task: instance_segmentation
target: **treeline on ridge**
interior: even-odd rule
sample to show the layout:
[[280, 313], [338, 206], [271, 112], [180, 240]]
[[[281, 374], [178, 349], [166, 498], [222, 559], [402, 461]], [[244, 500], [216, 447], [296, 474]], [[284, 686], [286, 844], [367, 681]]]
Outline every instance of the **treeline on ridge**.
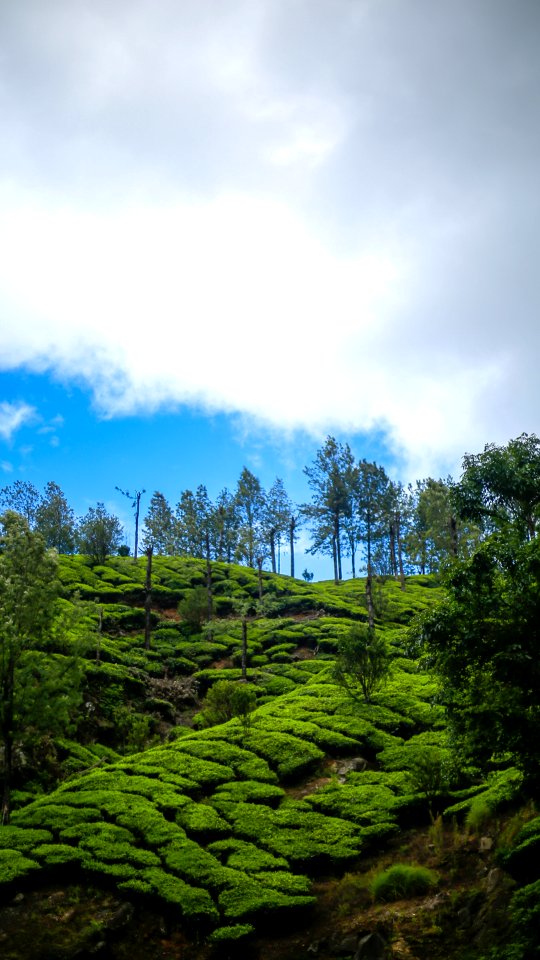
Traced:
[[[354, 579], [359, 567], [369, 575], [396, 576], [403, 581], [406, 574], [438, 572], [447, 558], [468, 558], [490, 528], [489, 517], [475, 515], [460, 484], [440, 479], [427, 478], [406, 486], [389, 478], [384, 467], [365, 459], [356, 460], [348, 444], [329, 437], [304, 472], [312, 495], [310, 503], [294, 504], [279, 477], [267, 491], [252, 472], [244, 466], [234, 491], [224, 488], [212, 502], [205, 484], [182, 491], [174, 509], [160, 491], [153, 492], [142, 525], [141, 547], [161, 556], [183, 556], [238, 563], [282, 573], [282, 551], [287, 548], [290, 563], [287, 572], [295, 576], [295, 545], [300, 527], [309, 530], [311, 544], [305, 553], [331, 556], [335, 582], [340, 582], [349, 571]], [[99, 503], [78, 520], [59, 485], [51, 480], [41, 494], [31, 482], [18, 480], [0, 490], [0, 510], [12, 509], [23, 516], [31, 528], [41, 533], [47, 546], [65, 554], [80, 552], [100, 564], [112, 553], [129, 554], [120, 520]], [[117, 488], [131, 500], [135, 511], [136, 527], [134, 553], [139, 553], [139, 510], [144, 489], [133, 494]], [[512, 442], [534, 451], [540, 441], [525, 435]], [[465, 458], [464, 467], [470, 476], [475, 464], [475, 457]], [[483, 453], [492, 456], [499, 449], [489, 444]], [[309, 580], [312, 575], [305, 569], [302, 575]]]

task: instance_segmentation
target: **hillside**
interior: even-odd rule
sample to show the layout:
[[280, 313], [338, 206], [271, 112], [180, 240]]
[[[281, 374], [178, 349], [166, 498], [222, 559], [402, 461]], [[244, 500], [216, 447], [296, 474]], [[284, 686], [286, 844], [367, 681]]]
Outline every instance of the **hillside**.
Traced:
[[[262, 575], [263, 606], [257, 605], [261, 584], [255, 570], [218, 563], [211, 564], [215, 619], [210, 631], [178, 614], [178, 605], [187, 612], [207, 580], [204, 562], [156, 557], [152, 577], [150, 646], [145, 649], [145, 561], [119, 557], [93, 568], [83, 556], [60, 558], [64, 605], [78, 604], [87, 633], [47, 644], [47, 657], [70, 659], [76, 644], [84, 673], [82, 702], [71, 731], [49, 743], [47, 761], [21, 764], [10, 825], [0, 828], [0, 880], [7, 909], [0, 918], [7, 958], [32, 958], [84, 956], [195, 956], [253, 950], [256, 956], [297, 956], [300, 948], [327, 957], [354, 955], [363, 936], [371, 937], [370, 956], [420, 957], [480, 955], [501, 935], [499, 910], [508, 902], [510, 885], [490, 868], [495, 817], [504, 817], [519, 792], [519, 776], [513, 769], [497, 771], [485, 785], [470, 771], [456, 769], [445, 731], [445, 714], [435, 679], [418, 665], [406, 641], [409, 620], [439, 598], [441, 590], [429, 576], [408, 577], [404, 592], [393, 579], [376, 584], [377, 633], [386, 638], [392, 653], [391, 675], [369, 703], [351, 697], [333, 678], [338, 639], [367, 618], [361, 581], [309, 584], [272, 574]], [[242, 602], [247, 635], [247, 680], [258, 701], [249, 717], [200, 728], [201, 699], [216, 681], [241, 679]], [[411, 907], [378, 905], [368, 890], [366, 878], [395, 862], [435, 868]], [[472, 943], [466, 922], [452, 949], [447, 940], [460, 909], [474, 921], [490, 902], [494, 919], [482, 918]], [[514, 821], [514, 835], [532, 810]], [[491, 888], [480, 885], [490, 875]]]

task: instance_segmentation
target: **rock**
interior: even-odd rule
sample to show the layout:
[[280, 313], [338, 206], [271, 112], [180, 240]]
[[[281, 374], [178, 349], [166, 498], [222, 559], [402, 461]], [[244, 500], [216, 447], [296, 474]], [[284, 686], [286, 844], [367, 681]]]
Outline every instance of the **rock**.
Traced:
[[356, 952], [358, 945], [358, 935], [351, 934], [341, 939], [336, 939], [332, 944], [332, 953], [336, 956], [350, 956]]
[[497, 868], [492, 868], [489, 872], [484, 882], [488, 893], [492, 893], [495, 889], [500, 883], [503, 877], [503, 874], [501, 870]]
[[460, 926], [466, 926], [470, 924], [471, 920], [471, 916], [470, 911], [468, 907], [462, 907], [457, 913], [457, 921]]
[[339, 763], [336, 766], [336, 772], [339, 779], [343, 782], [348, 774], [351, 772], [363, 772], [368, 767], [368, 761], [363, 757], [359, 756]]
[[388, 955], [388, 950], [386, 941], [376, 932], [363, 937], [359, 942], [356, 952], [354, 955], [354, 960], [384, 960]]
[[128, 902], [125, 902], [113, 913], [107, 923], [107, 929], [110, 931], [116, 931], [121, 929], [128, 925], [132, 920], [135, 912], [132, 904]]

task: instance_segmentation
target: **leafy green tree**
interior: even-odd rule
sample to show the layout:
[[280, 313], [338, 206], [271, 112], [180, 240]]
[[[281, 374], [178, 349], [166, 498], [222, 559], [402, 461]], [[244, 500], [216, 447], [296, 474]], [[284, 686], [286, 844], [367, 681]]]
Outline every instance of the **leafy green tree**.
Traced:
[[123, 528], [118, 518], [107, 511], [103, 503], [99, 502], [95, 508], [91, 507], [85, 516], [80, 519], [77, 528], [77, 541], [79, 552], [88, 555], [94, 564], [103, 564], [108, 556], [116, 552], [120, 546], [123, 534]]
[[374, 630], [375, 611], [373, 597], [373, 579], [375, 574], [374, 553], [376, 545], [381, 543], [388, 530], [387, 519], [390, 490], [390, 482], [383, 467], [374, 463], [370, 463], [364, 459], [358, 464], [357, 497], [357, 505], [359, 517], [359, 538], [365, 543], [366, 566], [366, 580], [365, 591], [368, 613], [368, 621], [370, 629]]
[[198, 485], [195, 495], [191, 490], [183, 490], [177, 508], [177, 524], [180, 553], [186, 556], [202, 558], [207, 556], [207, 540], [210, 534], [213, 509], [205, 485]]
[[[264, 535], [268, 542], [271, 564], [272, 573], [280, 572], [281, 541], [287, 536], [293, 512], [293, 504], [285, 489], [283, 480], [276, 478], [266, 497], [263, 522]], [[277, 564], [276, 561], [276, 547], [277, 549]]]
[[52, 547], [62, 554], [69, 554], [73, 552], [75, 547], [75, 520], [74, 511], [69, 505], [59, 485], [50, 480], [46, 485], [44, 494], [36, 510], [35, 521], [36, 529], [43, 535], [47, 547]]
[[446, 576], [447, 600], [423, 616], [413, 628], [412, 637], [426, 649], [429, 664], [439, 673], [452, 731], [463, 756], [486, 771], [493, 759], [510, 759], [522, 769], [527, 780], [537, 794], [540, 790], [540, 660], [538, 653], [540, 642], [540, 540], [522, 543], [513, 531], [491, 535], [471, 558], [455, 565]]
[[21, 740], [30, 736], [32, 729], [52, 730], [67, 723], [66, 713], [73, 704], [70, 694], [70, 663], [60, 656], [48, 656], [35, 648], [54, 632], [53, 625], [57, 612], [56, 599], [58, 591], [56, 555], [47, 549], [43, 537], [30, 529], [26, 520], [20, 514], [10, 511], [1, 516], [0, 555], [0, 736], [3, 748], [2, 789], [2, 823], [9, 822], [15, 748]]
[[148, 511], [144, 520], [143, 543], [146, 550], [151, 546], [154, 553], [160, 555], [174, 555], [176, 538], [175, 519], [173, 511], [165, 497], [161, 492], [155, 491], [151, 497]]
[[536, 536], [540, 519], [540, 440], [537, 436], [524, 433], [504, 446], [487, 444], [482, 453], [475, 455], [467, 454], [463, 460], [463, 474], [454, 491], [456, 507], [461, 516], [484, 526], [487, 532], [511, 525], [515, 526], [523, 537], [531, 539]]
[[401, 589], [405, 589], [405, 540], [412, 518], [412, 502], [409, 488], [405, 488], [401, 482], [394, 482], [390, 481], [388, 493], [388, 515], [387, 513], [391, 576], [399, 577]]
[[237, 554], [239, 559], [251, 567], [255, 566], [257, 556], [264, 552], [263, 545], [264, 541], [263, 524], [265, 505], [265, 498], [263, 489], [259, 480], [251, 471], [244, 467], [239, 478], [235, 495], [235, 505], [239, 522]]
[[365, 702], [370, 704], [373, 694], [385, 683], [390, 671], [390, 655], [386, 642], [375, 634], [374, 630], [363, 624], [354, 624], [349, 633], [339, 639], [334, 674], [335, 679], [353, 699], [359, 699], [358, 690], [360, 689]]
[[212, 726], [226, 722], [236, 717], [240, 720], [245, 736], [248, 733], [251, 719], [251, 715], [256, 705], [256, 695], [252, 688], [243, 683], [226, 680], [218, 680], [210, 688], [202, 704], [202, 721], [204, 726]]
[[238, 533], [239, 521], [236, 509], [235, 499], [228, 489], [224, 488], [219, 494], [215, 503], [213, 514], [212, 533], [213, 554], [216, 560], [232, 563], [236, 553], [238, 540]]
[[181, 618], [193, 632], [198, 632], [207, 618], [208, 612], [208, 600], [207, 589], [202, 586], [197, 586], [188, 591], [186, 595], [178, 605], [178, 611]]
[[312, 495], [312, 504], [307, 504], [302, 507], [303, 514], [311, 521], [313, 542], [309, 553], [324, 552], [332, 555], [334, 567], [334, 579], [337, 584], [342, 578], [342, 528], [343, 520], [351, 511], [357, 472], [352, 453], [348, 444], [342, 444], [329, 435], [324, 446], [318, 450], [312, 465], [304, 469]]
[[8, 485], [0, 490], [0, 509], [4, 511], [10, 510], [18, 513], [25, 518], [31, 530], [35, 527], [37, 512], [41, 502], [41, 496], [35, 486], [31, 483], [27, 481], [16, 480], [13, 484]]

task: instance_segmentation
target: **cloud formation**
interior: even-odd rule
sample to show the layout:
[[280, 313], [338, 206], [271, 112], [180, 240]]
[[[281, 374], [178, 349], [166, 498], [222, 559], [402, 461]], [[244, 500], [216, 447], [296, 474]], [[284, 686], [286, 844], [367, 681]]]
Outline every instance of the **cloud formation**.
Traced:
[[534, 0], [459, 0], [450, 6], [400, 0], [374, 4], [367, 0], [241, 0], [225, 5], [206, 0], [191, 4], [147, 0], [46, 5], [24, 0], [2, 10], [2, 86], [0, 187], [0, 351], [5, 370], [22, 366], [88, 382], [102, 415], [115, 416], [183, 404], [250, 415], [277, 428], [346, 431], [380, 429], [416, 474], [452, 466], [464, 450], [538, 428], [540, 393], [536, 368], [540, 344], [540, 293], [535, 255], [540, 239], [538, 187], [540, 67], [536, 47], [540, 10]]
[[[12, 403], [4, 401], [0, 403], [0, 435], [5, 441], [10, 441], [15, 433], [25, 424], [33, 422], [36, 416], [36, 412], [35, 408], [21, 401]], [[9, 469], [5, 465], [3, 469]]]

